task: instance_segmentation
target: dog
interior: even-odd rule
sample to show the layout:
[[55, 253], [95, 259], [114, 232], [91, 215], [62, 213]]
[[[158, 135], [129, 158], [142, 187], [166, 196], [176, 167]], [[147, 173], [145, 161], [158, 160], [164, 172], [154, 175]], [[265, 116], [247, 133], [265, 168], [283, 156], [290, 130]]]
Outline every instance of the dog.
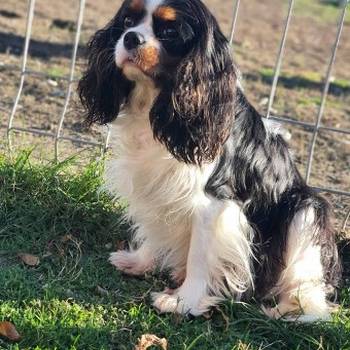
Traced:
[[88, 65], [77, 87], [89, 123], [110, 124], [112, 157], [106, 164], [105, 187], [116, 199], [120, 196], [128, 200], [127, 218], [133, 223], [133, 235], [130, 250], [121, 250], [111, 254], [110, 261], [118, 270], [131, 275], [141, 275], [156, 268], [168, 270], [179, 288], [152, 293], [152, 305], [161, 312], [200, 315], [229, 296], [237, 301], [253, 299], [260, 303], [265, 314], [271, 317], [310, 321], [329, 318], [334, 306], [329, 300], [340, 280], [341, 270], [328, 202], [307, 185], [296, 168], [282, 132], [277, 124], [261, 116], [245, 97], [228, 41], [221, 31], [215, 18], [200, 0], [126, 0], [113, 19], [93, 36], [88, 45]]

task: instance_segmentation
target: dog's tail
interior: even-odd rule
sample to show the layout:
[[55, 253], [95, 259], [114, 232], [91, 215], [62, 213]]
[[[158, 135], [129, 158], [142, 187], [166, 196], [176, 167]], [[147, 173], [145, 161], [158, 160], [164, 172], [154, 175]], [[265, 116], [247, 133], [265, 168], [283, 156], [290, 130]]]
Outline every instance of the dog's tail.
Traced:
[[340, 259], [336, 242], [336, 233], [332, 223], [333, 219], [332, 217], [330, 205], [325, 198], [314, 193], [310, 199], [312, 208], [314, 209], [316, 230], [315, 231], [315, 236], [316, 244], [320, 246], [321, 250], [321, 258], [324, 274], [324, 281], [331, 295], [334, 291], [334, 289], [340, 285], [342, 270]]

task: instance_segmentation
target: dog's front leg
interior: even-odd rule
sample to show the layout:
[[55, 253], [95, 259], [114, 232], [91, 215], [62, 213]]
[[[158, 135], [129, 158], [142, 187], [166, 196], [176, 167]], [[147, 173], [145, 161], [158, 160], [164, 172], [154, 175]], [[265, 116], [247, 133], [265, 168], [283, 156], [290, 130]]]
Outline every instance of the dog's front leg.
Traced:
[[210, 283], [211, 246], [215, 236], [215, 231], [216, 221], [223, 207], [222, 203], [203, 194], [196, 205], [196, 208], [193, 214], [192, 223], [190, 247], [187, 260], [186, 269], [186, 276], [184, 282], [179, 288], [172, 292], [152, 293], [153, 305], [161, 312], [176, 312], [181, 314], [185, 314], [189, 313], [196, 316], [202, 314], [218, 301], [218, 298], [210, 297], [208, 287]]
[[143, 275], [148, 271], [152, 270], [154, 266], [154, 262], [153, 258], [152, 251], [149, 247], [147, 242], [144, 242], [138, 249], [124, 250], [120, 250], [111, 254], [109, 260], [111, 264], [115, 266], [119, 270], [130, 275]]

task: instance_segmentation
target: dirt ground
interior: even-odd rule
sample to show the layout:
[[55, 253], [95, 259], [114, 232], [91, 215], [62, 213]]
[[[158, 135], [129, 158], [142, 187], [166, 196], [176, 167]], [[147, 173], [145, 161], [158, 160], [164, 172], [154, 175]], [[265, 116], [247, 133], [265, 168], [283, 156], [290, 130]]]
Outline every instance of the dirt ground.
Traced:
[[[47, 77], [27, 76], [14, 125], [55, 132], [63, 106], [67, 82], [61, 78], [69, 74], [71, 52], [79, 1], [73, 0], [53, 1], [37, 0], [28, 69], [45, 73]], [[315, 122], [320, 102], [323, 81], [336, 33], [336, 25], [340, 10], [334, 6], [320, 4], [319, 0], [298, 0], [286, 47], [281, 76], [274, 105], [273, 115], [308, 122]], [[262, 113], [266, 112], [266, 104], [270, 89], [273, 69], [286, 13], [288, 2], [271, 0], [250, 0], [241, 2], [233, 48], [237, 64], [243, 73], [245, 92]], [[28, 1], [22, 0], [7, 0], [0, 3], [0, 147], [5, 147], [6, 125], [19, 82], [21, 57], [25, 31]], [[320, 132], [312, 170], [311, 185], [326, 186], [345, 191], [350, 190], [350, 136], [328, 132]], [[350, 13], [348, 13], [333, 73], [333, 79], [322, 125], [350, 129]], [[99, 0], [87, 0], [76, 72], [77, 80], [84, 65], [84, 46], [90, 36], [110, 19], [122, 1]], [[63, 135], [92, 140], [104, 140], [100, 130], [85, 130], [82, 124], [81, 109], [74, 93], [64, 124]], [[285, 125], [292, 135], [291, 145], [301, 172], [304, 173], [311, 137], [310, 130]], [[45, 158], [52, 159], [54, 146], [51, 138], [37, 137], [17, 132], [13, 137], [15, 147], [19, 148], [36, 145], [36, 152]], [[218, 19], [224, 32], [229, 34], [234, 2], [230, 0], [206, 0], [205, 2]], [[350, 206], [350, 199], [344, 196], [328, 195], [335, 207], [337, 226], [340, 230]], [[62, 159], [80, 148], [69, 142], [62, 142], [60, 149]], [[93, 154], [90, 147], [84, 154]]]

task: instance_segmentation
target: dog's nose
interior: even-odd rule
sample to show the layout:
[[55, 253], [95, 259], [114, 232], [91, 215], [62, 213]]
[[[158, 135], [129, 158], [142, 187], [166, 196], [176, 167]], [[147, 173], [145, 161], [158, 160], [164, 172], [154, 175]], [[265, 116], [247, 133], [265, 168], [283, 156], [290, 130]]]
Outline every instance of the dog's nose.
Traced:
[[131, 50], [136, 48], [141, 45], [144, 44], [145, 40], [143, 36], [139, 33], [135, 32], [128, 32], [124, 37], [124, 45], [127, 50]]

